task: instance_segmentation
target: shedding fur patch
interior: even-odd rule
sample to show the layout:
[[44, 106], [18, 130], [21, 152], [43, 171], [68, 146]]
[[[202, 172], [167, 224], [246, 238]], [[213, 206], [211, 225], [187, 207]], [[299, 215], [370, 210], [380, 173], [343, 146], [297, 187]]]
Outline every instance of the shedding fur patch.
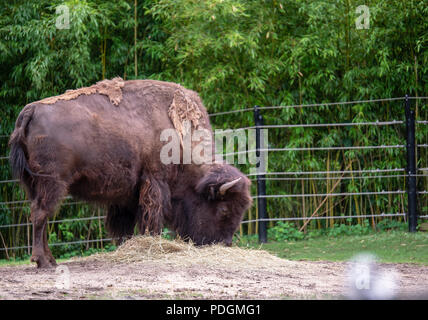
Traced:
[[89, 87], [85, 87], [73, 90], [68, 90], [63, 94], [57, 96], [45, 98], [45, 99], [38, 101], [38, 103], [49, 104], [53, 104], [60, 100], [72, 100], [76, 98], [81, 95], [89, 95], [97, 93], [100, 94], [105, 95], [109, 98], [111, 103], [116, 106], [121, 102], [122, 98], [122, 89], [125, 84], [124, 80], [120, 77], [117, 77], [110, 80], [106, 80], [100, 81], [93, 85]]
[[190, 92], [192, 91], [187, 92], [181, 89], [177, 89], [174, 93], [173, 100], [168, 110], [168, 114], [173, 124], [179, 135], [182, 146], [183, 144], [183, 137], [189, 133], [190, 127], [188, 129], [184, 124], [185, 121], [189, 121], [193, 127], [197, 129], [199, 127], [201, 118], [202, 118], [202, 113], [198, 105], [195, 100], [191, 97]]
[[162, 192], [161, 187], [157, 181], [153, 179], [146, 178], [142, 180], [142, 184], [140, 190], [139, 202], [140, 208], [140, 214], [138, 224], [139, 224], [140, 232], [143, 234], [147, 233], [152, 234], [159, 234], [161, 230], [160, 228], [163, 215], [164, 205], [163, 200], [165, 196]]

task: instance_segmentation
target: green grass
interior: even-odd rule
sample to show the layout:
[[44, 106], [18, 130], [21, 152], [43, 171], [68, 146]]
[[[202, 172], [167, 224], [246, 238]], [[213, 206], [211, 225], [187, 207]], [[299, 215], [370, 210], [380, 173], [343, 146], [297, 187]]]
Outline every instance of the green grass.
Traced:
[[[59, 255], [61, 256], [56, 255], [56, 259], [57, 263], [60, 263], [68, 260], [73, 257], [82, 257], [89, 256], [96, 253], [103, 252], [107, 252], [114, 251], [117, 247], [114, 245], [106, 245], [103, 249], [99, 249], [91, 248], [88, 250], [73, 250], [69, 252]], [[10, 259], [8, 260], [4, 259], [0, 259], [0, 266], [13, 266], [31, 264], [30, 260], [30, 256], [26, 255], [26, 256], [15, 259]]]
[[[15, 260], [11, 259], [10, 260], [2, 259], [0, 261], [0, 267], [5, 266], [14, 266], [25, 265], [29, 265], [31, 264], [35, 266], [35, 263], [32, 263], [29, 258], [25, 259], [19, 259]], [[55, 262], [60, 263], [70, 260], [70, 258], [57, 258]]]
[[20, 260], [14, 260], [12, 259], [8, 260], [4, 259], [0, 259], [0, 267], [5, 266], [16, 266], [21, 265], [30, 264], [30, 259]]
[[238, 245], [264, 249], [282, 258], [291, 260], [330, 261], [346, 261], [356, 254], [362, 252], [369, 252], [376, 255], [380, 262], [391, 263], [414, 263], [428, 265], [428, 233], [421, 232], [415, 233], [410, 233], [403, 231], [392, 231], [388, 232], [379, 232], [366, 235], [343, 235], [335, 237], [321, 236], [305, 240], [295, 241], [281, 241], [271, 242], [261, 245], [257, 243], [257, 238], [254, 237], [241, 239]]

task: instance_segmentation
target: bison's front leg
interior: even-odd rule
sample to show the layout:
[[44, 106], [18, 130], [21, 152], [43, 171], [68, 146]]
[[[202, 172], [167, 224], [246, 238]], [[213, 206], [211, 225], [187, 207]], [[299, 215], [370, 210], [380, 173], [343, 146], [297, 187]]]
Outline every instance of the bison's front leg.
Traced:
[[36, 204], [38, 203], [33, 202], [31, 208], [31, 218], [33, 226], [33, 244], [31, 261], [36, 262], [38, 268], [50, 268], [56, 266], [56, 262], [50, 251], [48, 245], [47, 236], [47, 232], [46, 227], [49, 214], [49, 211], [41, 208]]
[[169, 185], [165, 182], [152, 176], [146, 176], [142, 177], [139, 199], [138, 215], [137, 215], [139, 231], [142, 234], [148, 233], [152, 235], [160, 234], [162, 228], [163, 218], [171, 209], [171, 199]]

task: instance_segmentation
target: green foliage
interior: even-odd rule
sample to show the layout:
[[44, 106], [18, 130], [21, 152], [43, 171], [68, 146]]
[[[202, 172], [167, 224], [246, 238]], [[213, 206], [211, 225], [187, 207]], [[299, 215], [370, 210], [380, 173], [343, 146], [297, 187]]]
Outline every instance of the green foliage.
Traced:
[[335, 237], [345, 235], [362, 235], [369, 234], [372, 230], [368, 221], [366, 220], [364, 224], [349, 225], [341, 224], [335, 224], [334, 227], [327, 230], [327, 235], [330, 237]]
[[[377, 229], [375, 231], [370, 224], [369, 220], [365, 220], [360, 224], [343, 224], [335, 223], [332, 228], [317, 229], [309, 230], [306, 234], [298, 229], [295, 225], [281, 221], [277, 222], [275, 226], [268, 229], [268, 239], [271, 241], [275, 241], [279, 242], [284, 241], [297, 241], [307, 239], [313, 239], [321, 237], [330, 237], [335, 238], [345, 236], [359, 236], [371, 234], [375, 234], [377, 230], [378, 232], [396, 231], [406, 231], [408, 227], [407, 223], [384, 219], [376, 225]], [[253, 236], [252, 240], [257, 240], [257, 238]]]
[[302, 240], [304, 237], [304, 233], [300, 231], [293, 225], [287, 222], [285, 222], [279, 221], [276, 225], [276, 226], [268, 229], [268, 237], [274, 241], [291, 241]]
[[[361, 30], [355, 28], [356, 8], [362, 1], [316, 0], [265, 1], [219, 0], [196, 1], [184, 0], [137, 0], [137, 20], [134, 20], [134, 0], [43, 0], [35, 1], [13, 0], [0, 3], [0, 157], [8, 155], [7, 137], [12, 132], [17, 115], [27, 103], [93, 83], [104, 78], [121, 76], [125, 79], [148, 78], [178, 82], [200, 93], [209, 112], [218, 112], [255, 106], [295, 105], [325, 102], [359, 100], [402, 96], [407, 93], [413, 96], [426, 96], [428, 91], [428, 5], [420, 0], [363, 1], [370, 9], [370, 28]], [[273, 172], [288, 171], [321, 171], [405, 168], [405, 149], [394, 148], [373, 150], [269, 152], [269, 170]], [[318, 213], [323, 216], [345, 216], [337, 227], [333, 219], [318, 221], [307, 225], [305, 237], [331, 232], [331, 236], [346, 234], [363, 234], [371, 228], [386, 230], [399, 228], [388, 220], [364, 222], [363, 218], [346, 222], [346, 215], [355, 215], [406, 212], [407, 198], [403, 196], [378, 195], [346, 198], [333, 197], [324, 203]], [[269, 147], [350, 146], [390, 145], [404, 144], [404, 126], [345, 127], [270, 129], [269, 134]], [[375, 121], [404, 119], [402, 101], [315, 108], [287, 108], [262, 112], [266, 124], [329, 123]], [[297, 194], [394, 190], [404, 190], [406, 183], [404, 178], [372, 179], [358, 179], [341, 180], [336, 189], [332, 190], [337, 180], [296, 181], [267, 181], [267, 194]], [[101, 222], [78, 221], [71, 223], [49, 225], [50, 243], [95, 239], [107, 235]], [[323, 199], [318, 197], [268, 199], [269, 217], [308, 217], [317, 209]], [[29, 206], [21, 205], [0, 205], [0, 225], [29, 223]], [[214, 128], [235, 128], [253, 125], [253, 114], [248, 112], [210, 118]], [[26, 246], [31, 240], [31, 227], [0, 229], [7, 247]], [[68, 205], [62, 207], [55, 218], [86, 217], [101, 213], [92, 207], [83, 205]], [[17, 183], [0, 184], [0, 202], [24, 200], [24, 193]], [[287, 239], [302, 237], [296, 230], [303, 226], [299, 224], [271, 226], [270, 236]], [[70, 29], [56, 29], [56, 6], [66, 4], [70, 10]], [[418, 119], [428, 119], [426, 100], [412, 101]], [[420, 124], [416, 132], [418, 145], [428, 143], [426, 125]], [[417, 167], [428, 167], [427, 148], [418, 148]], [[11, 179], [8, 163], [3, 159], [0, 163], [0, 180]], [[73, 245], [67, 248], [53, 247], [57, 256], [82, 247]], [[418, 179], [419, 190], [428, 190], [428, 179]], [[427, 212], [427, 197], [421, 196], [420, 207], [423, 214]], [[245, 224], [243, 234], [254, 232], [256, 224]], [[9, 253], [18, 256], [29, 253], [23, 249]], [[250, 166], [238, 165], [245, 173]], [[404, 225], [400, 217], [396, 223]], [[135, 43], [134, 26], [137, 31]]]
[[394, 220], [389, 220], [385, 219], [385, 220], [380, 221], [376, 226], [378, 230], [383, 231], [390, 231], [392, 230], [403, 231], [403, 232], [408, 230], [408, 224]]
[[[163, 43], [147, 41], [146, 48], [160, 51], [163, 58], [169, 64], [155, 77], [181, 83], [200, 92], [210, 113], [250, 107], [254, 105], [270, 106], [307, 104], [320, 102], [345, 101], [409, 95], [423, 95], [427, 92], [428, 32], [428, 8], [420, 1], [365, 1], [370, 10], [370, 29], [360, 31], [355, 25], [357, 1], [273, 1], [211, 0], [202, 2], [182, 0], [156, 0], [147, 12], [161, 25], [167, 39]], [[393, 148], [381, 150], [314, 151], [269, 152], [269, 171], [328, 171], [402, 168], [406, 166], [404, 149]], [[269, 129], [269, 145], [276, 148], [351, 146], [396, 145], [404, 143], [405, 134], [403, 126], [346, 127]], [[278, 124], [361, 122], [404, 119], [402, 101], [377, 103], [362, 103], [349, 106], [271, 110], [262, 113], [266, 124]], [[329, 200], [323, 207], [326, 215], [354, 215], [404, 212], [408, 200], [399, 196], [376, 196]], [[313, 213], [322, 199], [281, 198], [268, 200], [268, 210], [271, 217], [307, 216]], [[302, 181], [293, 182], [283, 181], [267, 181], [268, 194], [301, 194], [330, 192], [336, 180]], [[405, 179], [344, 179], [334, 192], [355, 192], [393, 190], [404, 190]], [[244, 113], [230, 116], [219, 116], [211, 119], [215, 128], [241, 127], [253, 124], [252, 113]], [[419, 118], [427, 118], [427, 104], [418, 100], [416, 107]], [[427, 149], [419, 149], [418, 166], [427, 166]], [[417, 130], [417, 140], [426, 143], [427, 129], [420, 125]], [[333, 227], [333, 220], [328, 220], [326, 224], [320, 223], [317, 227]], [[422, 190], [428, 186], [426, 179], [420, 182]], [[248, 172], [248, 166], [239, 166], [244, 172]]]
[[162, 232], [161, 236], [166, 239], [171, 240], [175, 239], [175, 233], [168, 229], [169, 228], [164, 228], [162, 231]]
[[77, 256], [89, 256], [96, 253], [105, 252], [110, 252], [116, 250], [117, 246], [108, 244], [102, 248], [96, 249], [98, 248], [93, 248], [77, 247], [77, 249], [70, 250], [63, 250], [66, 252], [58, 256], [61, 259], [68, 259]]

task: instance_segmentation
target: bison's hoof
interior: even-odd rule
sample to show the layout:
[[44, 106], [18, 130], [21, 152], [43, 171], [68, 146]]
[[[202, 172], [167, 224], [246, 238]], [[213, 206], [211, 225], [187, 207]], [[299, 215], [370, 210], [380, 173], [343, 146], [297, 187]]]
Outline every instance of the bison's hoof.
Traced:
[[55, 259], [43, 256], [34, 256], [32, 257], [31, 258], [31, 262], [35, 262], [37, 264], [37, 268], [46, 269], [55, 267], [57, 265]]

